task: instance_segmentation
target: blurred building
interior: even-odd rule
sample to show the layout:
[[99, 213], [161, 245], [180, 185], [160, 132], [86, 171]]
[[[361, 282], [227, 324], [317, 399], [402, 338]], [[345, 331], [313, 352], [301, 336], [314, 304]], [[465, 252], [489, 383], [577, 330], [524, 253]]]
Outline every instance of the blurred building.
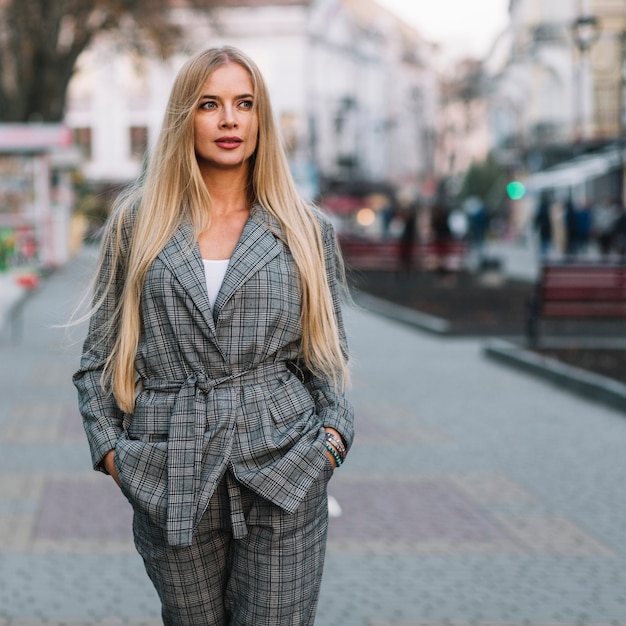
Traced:
[[500, 38], [487, 61], [490, 78], [489, 106], [495, 153], [498, 161], [510, 171], [511, 175], [526, 181], [532, 202], [540, 192], [547, 191], [557, 198], [571, 197], [580, 203], [609, 196], [622, 197], [624, 116], [624, 48], [626, 25], [626, 0], [510, 0], [510, 27]]
[[487, 157], [491, 148], [491, 134], [489, 124], [489, 110], [486, 90], [488, 85], [482, 61], [474, 59], [465, 59], [457, 63], [452, 74], [442, 81], [438, 122], [438, 137], [436, 155], [437, 163], [436, 168], [440, 175], [451, 183], [454, 191], [459, 185], [472, 163], [484, 161]]
[[139, 57], [119, 49], [112, 40], [102, 37], [81, 57], [70, 87], [66, 120], [86, 157], [85, 174], [93, 183], [112, 184], [128, 181], [139, 172], [145, 152], [157, 136], [170, 87], [176, 71], [189, 55], [208, 46], [236, 45], [255, 59], [266, 77], [292, 168], [303, 193], [312, 198], [327, 190], [382, 185], [426, 190], [433, 177], [434, 147], [439, 84], [432, 60], [436, 49], [411, 28], [371, 0], [224, 0], [218, 8], [198, 13], [173, 3], [172, 18], [185, 27], [188, 54], [178, 54], [165, 61]]

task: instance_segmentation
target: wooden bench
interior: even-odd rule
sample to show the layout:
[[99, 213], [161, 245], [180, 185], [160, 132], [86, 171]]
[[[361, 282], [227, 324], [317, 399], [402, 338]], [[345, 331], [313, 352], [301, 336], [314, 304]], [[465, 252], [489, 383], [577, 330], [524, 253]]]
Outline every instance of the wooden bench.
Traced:
[[607, 319], [626, 321], [626, 265], [618, 264], [563, 262], [543, 265], [529, 305], [527, 320], [527, 335], [530, 345], [536, 345], [539, 339], [539, 327], [541, 319], [577, 320], [598, 320]]
[[369, 270], [400, 271], [410, 269], [436, 269], [441, 268], [453, 271], [457, 271], [463, 268], [465, 257], [467, 253], [467, 243], [461, 240], [452, 239], [444, 242], [428, 241], [414, 242], [411, 257], [411, 267], [407, 268], [401, 240], [388, 238], [384, 239], [369, 239], [346, 235], [339, 235], [339, 242], [346, 265], [351, 269], [358, 270]]

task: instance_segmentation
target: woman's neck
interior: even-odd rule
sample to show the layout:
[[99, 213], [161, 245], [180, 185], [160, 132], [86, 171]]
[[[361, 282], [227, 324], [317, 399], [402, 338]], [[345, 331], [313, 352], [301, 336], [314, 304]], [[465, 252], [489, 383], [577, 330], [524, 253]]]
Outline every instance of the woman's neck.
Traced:
[[227, 213], [244, 209], [248, 210], [250, 207], [248, 184], [248, 177], [245, 167], [235, 170], [214, 170], [210, 172], [203, 172], [203, 179], [211, 199], [212, 210], [213, 214]]

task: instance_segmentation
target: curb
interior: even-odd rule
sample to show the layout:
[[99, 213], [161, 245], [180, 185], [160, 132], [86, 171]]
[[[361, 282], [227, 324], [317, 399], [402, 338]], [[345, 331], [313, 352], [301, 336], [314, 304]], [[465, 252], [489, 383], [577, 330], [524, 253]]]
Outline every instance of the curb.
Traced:
[[351, 289], [353, 299], [356, 304], [369, 311], [386, 317], [393, 320], [439, 335], [448, 335], [450, 332], [450, 324], [447, 320], [411, 309], [411, 308], [396, 304], [383, 299], [363, 292], [357, 289]]
[[607, 377], [565, 364], [552, 358], [536, 354], [517, 345], [497, 339], [491, 339], [483, 347], [483, 354], [489, 358], [540, 378], [545, 381], [575, 393], [580, 396], [596, 401], [621, 411], [626, 411], [626, 385]]
[[[510, 366], [588, 399], [598, 402], [626, 413], [626, 385], [607, 377], [565, 364], [552, 358], [539, 355], [513, 343], [496, 338], [487, 340], [482, 349], [485, 356], [506, 365]], [[352, 288], [353, 301], [364, 309], [392, 320], [444, 337], [453, 337], [450, 332], [450, 324], [447, 320], [433, 316], [402, 306]]]

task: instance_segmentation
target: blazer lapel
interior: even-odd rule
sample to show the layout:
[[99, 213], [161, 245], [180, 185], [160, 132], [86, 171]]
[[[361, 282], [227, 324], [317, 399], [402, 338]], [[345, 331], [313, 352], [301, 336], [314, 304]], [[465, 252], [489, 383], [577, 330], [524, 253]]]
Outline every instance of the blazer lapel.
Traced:
[[278, 231], [278, 224], [263, 207], [255, 205], [242, 233], [241, 237], [234, 250], [222, 285], [213, 307], [213, 316], [217, 320], [221, 309], [237, 289], [241, 287], [251, 276], [281, 252], [282, 246], [270, 228], [271, 224]]
[[191, 223], [187, 222], [180, 225], [172, 237], [160, 253], [158, 257], [172, 272], [186, 290], [201, 314], [211, 334], [215, 337], [215, 324], [208, 298], [204, 268], [198, 245], [193, 235], [193, 228]]

